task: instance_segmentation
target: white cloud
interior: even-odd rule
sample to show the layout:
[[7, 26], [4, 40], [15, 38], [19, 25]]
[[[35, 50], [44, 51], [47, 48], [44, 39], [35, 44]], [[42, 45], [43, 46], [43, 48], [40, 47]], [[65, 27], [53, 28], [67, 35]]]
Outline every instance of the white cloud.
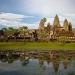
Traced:
[[[39, 25], [40, 19], [39, 21], [35, 23], [31, 23], [30, 25], [30, 23], [26, 23], [21, 20], [23, 20], [27, 18], [33, 18], [33, 16], [26, 16], [18, 14], [8, 13], [0, 13], [0, 25], [2, 26], [3, 25], [9, 27], [17, 27], [17, 28], [22, 26], [26, 26], [30, 29], [35, 29], [39, 27]], [[57, 15], [59, 16], [59, 19], [62, 26], [65, 19], [66, 17], [68, 20], [68, 21], [72, 22], [74, 28], [75, 26], [74, 27], [75, 23], [74, 22], [75, 18], [75, 14], [65, 14], [61, 15]], [[46, 25], [49, 21], [52, 26], [53, 24], [55, 14], [54, 16], [46, 17], [47, 19]]]
[[[24, 23], [21, 21], [27, 18], [33, 18], [33, 16], [27, 16], [19, 14], [9, 13], [0, 13], [0, 24], [1, 26], [4, 25], [8, 27], [16, 27], [23, 26], [27, 26], [30, 28], [31, 27], [31, 29], [34, 25], [35, 24], [30, 24]], [[29, 26], [29, 25], [30, 25], [30, 26]]]
[[35, 15], [37, 15], [41, 17], [46, 17], [47, 18], [47, 22], [51, 22], [49, 23], [53, 24], [54, 17], [57, 13], [60, 19], [61, 25], [63, 25], [63, 22], [66, 17], [68, 20], [69, 21], [73, 24], [73, 27], [75, 27], [75, 20], [74, 22], [75, 18], [75, 3], [74, 5], [75, 1], [73, 0], [27, 0], [25, 2], [23, 1], [22, 5], [23, 3], [22, 7], [24, 7], [23, 10], [25, 9], [25, 12]]
[[71, 1], [72, 0], [27, 0], [26, 2], [25, 0], [25, 4], [23, 1], [23, 8], [25, 5], [25, 11], [26, 11], [31, 14], [34, 14], [44, 16], [52, 16], [53, 15], [54, 17], [55, 14], [68, 13], [66, 12], [70, 13], [72, 10], [74, 13], [74, 10], [75, 12], [74, 7]]
[[11, 13], [0, 13], [0, 19], [5, 20], [13, 21], [21, 19], [25, 17], [24, 15], [15, 14]]
[[14, 21], [22, 20], [24, 18], [32, 18], [34, 16], [27, 16], [19, 14], [9, 13], [0, 13], [0, 18], [1, 20]]
[[[49, 21], [52, 25], [53, 24], [54, 18], [55, 15], [58, 14], [61, 24], [63, 24], [64, 19], [67, 18], [69, 22], [70, 21], [71, 21], [73, 25], [74, 28], [75, 26], [75, 20], [74, 22], [75, 18], [75, 14], [73, 13], [75, 13], [75, 9], [73, 1], [74, 3], [75, 1], [71, 0], [22, 0], [21, 2], [22, 6], [21, 4], [21, 10], [26, 13], [31, 14], [36, 16], [45, 17], [47, 18], [47, 24]], [[29, 27], [30, 28], [34, 28], [38, 27], [38, 23], [32, 24], [34, 23], [30, 24], [28, 24], [23, 22], [22, 23], [23, 19], [28, 18], [32, 18], [35, 16], [27, 16], [19, 14], [9, 13], [0, 13], [0, 24], [2, 24], [8, 26], [15, 26], [13, 27], [23, 26], [24, 25]]]

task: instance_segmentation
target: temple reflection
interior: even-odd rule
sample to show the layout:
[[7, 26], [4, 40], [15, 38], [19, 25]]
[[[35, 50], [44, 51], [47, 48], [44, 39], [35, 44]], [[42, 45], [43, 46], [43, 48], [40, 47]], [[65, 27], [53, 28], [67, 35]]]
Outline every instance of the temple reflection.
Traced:
[[[75, 73], [75, 60], [74, 56], [72, 57], [71, 55], [71, 57], [68, 55], [64, 55], [64, 52], [60, 53], [61, 52], [56, 53], [58, 52], [54, 53], [56, 52], [45, 52], [41, 53], [43, 52], [37, 53], [39, 52], [35, 53], [37, 52], [23, 52], [23, 50], [21, 54], [21, 51], [19, 55], [19, 52], [12, 52], [8, 51], [10, 52], [6, 51], [8, 52], [0, 52], [0, 63], [6, 63], [11, 64], [15, 62], [16, 61], [20, 60], [22, 66], [27, 68], [24, 69], [31, 69], [32, 70], [33, 69], [38, 70], [39, 69], [40, 74], [39, 75], [68, 75], [74, 73]], [[38, 75], [38, 72], [37, 73], [36, 75]]]

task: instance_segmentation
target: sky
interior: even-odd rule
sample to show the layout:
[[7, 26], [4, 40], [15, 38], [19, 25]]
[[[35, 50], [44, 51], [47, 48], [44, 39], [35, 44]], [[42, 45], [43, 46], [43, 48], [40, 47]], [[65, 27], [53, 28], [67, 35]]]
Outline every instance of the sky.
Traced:
[[47, 18], [47, 20], [46, 25], [49, 21], [50, 22], [52, 26], [53, 22], [53, 21], [56, 14], [59, 16], [60, 22], [62, 26], [65, 19], [66, 17], [70, 23], [71, 22], [73, 27], [75, 27], [75, 0], [0, 0], [0, 28], [7, 27], [17, 27], [26, 26], [30, 29], [34, 29], [38, 28], [40, 20], [42, 19], [40, 18], [45, 18], [43, 17]]

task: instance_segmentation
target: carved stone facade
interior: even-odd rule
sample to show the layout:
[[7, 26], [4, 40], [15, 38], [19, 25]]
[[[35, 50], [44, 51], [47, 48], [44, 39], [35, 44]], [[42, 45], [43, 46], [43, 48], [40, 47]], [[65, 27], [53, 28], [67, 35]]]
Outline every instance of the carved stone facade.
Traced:
[[[43, 26], [45, 25], [46, 19], [44, 22], [45, 17], [44, 19], [41, 19], [39, 26], [39, 31], [43, 33], [45, 31], [48, 35], [49, 33], [49, 37], [50, 35], [55, 37], [64, 36], [71, 37], [72, 36], [73, 38], [74, 34], [72, 31], [72, 24], [70, 22], [69, 23], [67, 19], [64, 20], [63, 26], [60, 25], [60, 23], [58, 15], [57, 14], [54, 18], [53, 26], [52, 24], [51, 26], [49, 22], [47, 25], [47, 27]], [[52, 35], [52, 33], [53, 33], [53, 34]]]

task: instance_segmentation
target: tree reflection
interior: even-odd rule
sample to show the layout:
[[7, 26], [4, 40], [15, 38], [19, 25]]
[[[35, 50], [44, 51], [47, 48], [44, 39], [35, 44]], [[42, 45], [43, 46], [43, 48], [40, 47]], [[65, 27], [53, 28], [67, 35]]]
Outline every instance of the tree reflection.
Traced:
[[[61, 61], [63, 61], [63, 66], [64, 66], [64, 69], [67, 69], [68, 67], [67, 66], [68, 66], [68, 64], [70, 64], [70, 61], [74, 60], [74, 57], [71, 58], [71, 57], [66, 56], [65, 55], [63, 56], [63, 53], [61, 53], [58, 55], [58, 54], [56, 54], [57, 56], [56, 56], [53, 54], [53, 58], [51, 60], [48, 53], [39, 53], [39, 54], [35, 53], [34, 52], [29, 54], [27, 53], [27, 55], [24, 54], [22, 56], [23, 50], [22, 53], [20, 52], [21, 53], [13, 52], [12, 51], [11, 52], [9, 51], [9, 52], [7, 51], [7, 52], [0, 52], [0, 60], [1, 62], [6, 63], [7, 61], [8, 63], [13, 63], [14, 61], [20, 60], [21, 61], [22, 66], [26, 66], [27, 64], [29, 64], [30, 61], [29, 60], [33, 58], [34, 60], [36, 56], [36, 59], [38, 59], [40, 67], [43, 68], [43, 70], [47, 71], [46, 70], [49, 70], [50, 69], [51, 70], [52, 67], [53, 67], [53, 68], [55, 72], [58, 72], [59, 69], [59, 65]], [[57, 56], [59, 56], [58, 58]], [[34, 54], [36, 54], [34, 55]], [[51, 63], [52, 62], [52, 64]], [[21, 55], [20, 55], [21, 54]], [[53, 65], [53, 66], [52, 66]]]
[[22, 61], [22, 66], [26, 66], [29, 62], [29, 57], [24, 56], [26, 57], [22, 56], [20, 59], [21, 63]]

